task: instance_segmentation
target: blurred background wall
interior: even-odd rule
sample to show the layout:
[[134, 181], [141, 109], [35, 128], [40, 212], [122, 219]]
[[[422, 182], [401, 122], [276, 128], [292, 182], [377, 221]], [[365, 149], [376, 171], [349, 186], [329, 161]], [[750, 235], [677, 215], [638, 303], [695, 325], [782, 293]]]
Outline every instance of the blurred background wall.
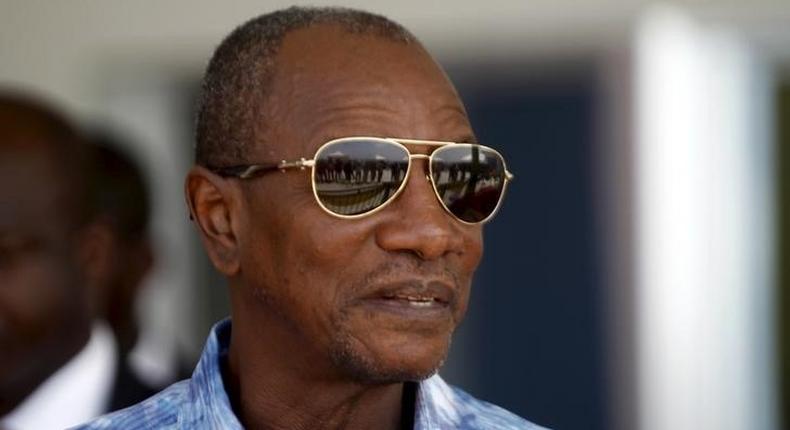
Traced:
[[[444, 375], [456, 384], [546, 426], [559, 429], [785, 429], [790, 384], [788, 254], [788, 85], [790, 74], [790, 4], [775, 2], [681, 2], [657, 4], [641, 1], [399, 1], [370, 0], [340, 3], [384, 14], [408, 26], [445, 65], [463, 97], [481, 141], [501, 149], [517, 178], [497, 219], [486, 227], [486, 255], [476, 277], [470, 312], [454, 344]], [[152, 176], [157, 266], [139, 308], [144, 330], [135, 361], [154, 381], [173, 377], [179, 360], [195, 361], [211, 324], [228, 313], [223, 281], [213, 272], [187, 220], [182, 193], [183, 176], [191, 164], [193, 108], [203, 67], [219, 40], [242, 21], [291, 3], [276, 1], [217, 2], [185, 0], [136, 2], [0, 0], [0, 83], [35, 90], [66, 104], [88, 125], [112, 126], [127, 137]]]

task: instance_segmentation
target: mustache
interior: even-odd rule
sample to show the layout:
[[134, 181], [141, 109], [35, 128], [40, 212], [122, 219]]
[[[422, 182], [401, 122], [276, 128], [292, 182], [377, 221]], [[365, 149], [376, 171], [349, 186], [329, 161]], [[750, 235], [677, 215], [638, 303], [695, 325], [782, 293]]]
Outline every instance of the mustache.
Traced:
[[[381, 264], [350, 285], [348, 292], [350, 297], [358, 298], [375, 292], [380, 289], [380, 285], [392, 281], [406, 280], [410, 283], [425, 284], [424, 286], [438, 281], [451, 286], [454, 296], [458, 295], [463, 287], [459, 274], [445, 263], [435, 262], [428, 262], [414, 258], [402, 258], [390, 260]], [[425, 283], [416, 281], [418, 279], [425, 279]]]

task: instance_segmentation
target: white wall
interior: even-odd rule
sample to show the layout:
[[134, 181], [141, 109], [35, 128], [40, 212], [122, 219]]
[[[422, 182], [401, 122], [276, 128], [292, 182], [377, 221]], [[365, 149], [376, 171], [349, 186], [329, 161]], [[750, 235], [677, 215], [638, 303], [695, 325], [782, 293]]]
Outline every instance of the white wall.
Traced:
[[772, 80], [766, 62], [743, 35], [726, 25], [707, 25], [679, 9], [662, 7], [649, 10], [640, 22], [635, 43], [636, 120], [635, 147], [636, 255], [637, 357], [640, 429], [738, 429], [768, 430], [776, 428], [775, 340], [774, 215], [773, 105]]

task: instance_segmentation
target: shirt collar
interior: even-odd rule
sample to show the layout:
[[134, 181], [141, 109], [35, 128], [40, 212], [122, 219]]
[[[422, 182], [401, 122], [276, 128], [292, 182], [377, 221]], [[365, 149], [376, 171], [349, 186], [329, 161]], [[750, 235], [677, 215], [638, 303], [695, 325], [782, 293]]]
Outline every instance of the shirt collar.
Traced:
[[190, 380], [191, 392], [197, 394], [193, 406], [194, 410], [182, 415], [198, 422], [210, 421], [214, 428], [220, 428], [232, 430], [243, 428], [232, 410], [229, 398], [225, 389], [221, 371], [221, 360], [227, 356], [230, 343], [231, 322], [229, 318], [217, 323], [212, 329], [200, 359]]
[[103, 323], [95, 323], [92, 329], [90, 339], [83, 349], [47, 379], [13, 411], [0, 420], [0, 427], [10, 429], [46, 429], [70, 427], [91, 419], [105, 412], [112, 388], [116, 367], [116, 345], [109, 328]]
[[453, 389], [437, 374], [417, 384], [418, 385], [415, 408], [414, 430], [425, 430], [437, 428], [460, 428], [459, 425], [462, 420], [462, 415], [456, 406], [457, 402], [456, 395]]

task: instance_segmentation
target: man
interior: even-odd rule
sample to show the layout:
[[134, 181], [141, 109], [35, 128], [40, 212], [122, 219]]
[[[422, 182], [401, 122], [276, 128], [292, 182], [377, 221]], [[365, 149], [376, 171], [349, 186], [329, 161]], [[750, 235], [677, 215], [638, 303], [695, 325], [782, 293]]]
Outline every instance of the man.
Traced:
[[119, 407], [124, 407], [144, 399], [148, 393], [122, 398], [118, 393], [120, 368], [115, 363], [116, 348], [111, 330], [95, 318], [100, 314], [105, 295], [99, 281], [105, 265], [107, 232], [95, 221], [89, 183], [90, 161], [83, 138], [65, 119], [44, 105], [19, 94], [0, 91], [0, 427], [4, 430], [27, 430], [61, 428], [78, 424]]
[[445, 358], [452, 333], [465, 312], [472, 276], [482, 254], [482, 223], [495, 213], [509, 175], [498, 152], [479, 146], [435, 141], [469, 142], [475, 139], [463, 106], [441, 69], [413, 36], [397, 24], [377, 15], [345, 9], [292, 8], [256, 18], [237, 29], [218, 47], [207, 69], [197, 127], [197, 163], [185, 181], [187, 202], [211, 261], [228, 279], [233, 319], [215, 325], [194, 375], [137, 406], [95, 421], [84, 428], [130, 428], [449, 429], [538, 428], [521, 418], [447, 385], [436, 373]]

